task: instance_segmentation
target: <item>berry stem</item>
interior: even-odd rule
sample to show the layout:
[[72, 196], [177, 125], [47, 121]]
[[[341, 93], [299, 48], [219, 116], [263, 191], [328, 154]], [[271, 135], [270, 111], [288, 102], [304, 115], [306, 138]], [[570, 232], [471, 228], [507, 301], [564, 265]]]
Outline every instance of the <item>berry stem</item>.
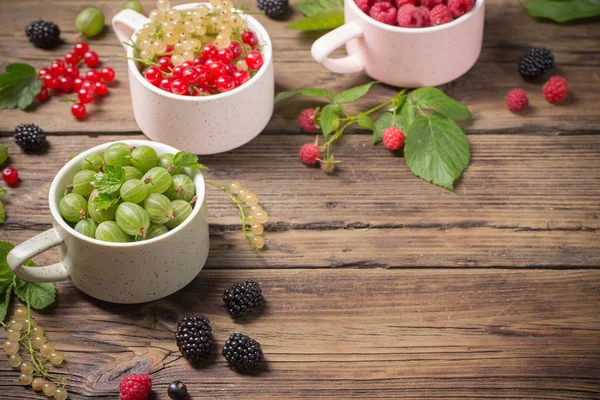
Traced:
[[142, 64], [149, 66], [153, 66], [160, 67], [160, 64], [156, 63], [155, 62], [143, 59], [142, 58], [130, 57], [126, 55], [121, 54], [117, 54], [117, 56], [125, 59], [130, 60], [136, 61]]

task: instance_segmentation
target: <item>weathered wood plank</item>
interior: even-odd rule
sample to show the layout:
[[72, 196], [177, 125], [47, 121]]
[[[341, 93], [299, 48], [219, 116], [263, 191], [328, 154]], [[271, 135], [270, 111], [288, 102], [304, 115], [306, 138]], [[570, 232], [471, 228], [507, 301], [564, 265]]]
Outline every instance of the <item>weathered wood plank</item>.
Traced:
[[[194, 398], [404, 398], [499, 398], [540, 399], [595, 398], [600, 391], [600, 320], [598, 315], [600, 271], [517, 271], [476, 269], [457, 271], [433, 270], [373, 270], [203, 271], [192, 284], [177, 294], [161, 301], [139, 306], [117, 306], [92, 300], [67, 284], [60, 284], [58, 307], [36, 317], [51, 341], [64, 351], [73, 377], [68, 386], [72, 399], [96, 398], [115, 398], [122, 374], [134, 372], [151, 373], [158, 399], [166, 398], [166, 384], [176, 379], [185, 380]], [[183, 315], [202, 313], [210, 319], [217, 340], [210, 360], [198, 369], [193, 369], [179, 355], [173, 337], [176, 322]], [[267, 362], [259, 374], [247, 376], [230, 371], [218, 352], [226, 337], [233, 332], [243, 332], [257, 339], [263, 347]], [[222, 290], [233, 282], [250, 278], [259, 280], [268, 303], [261, 314], [234, 323], [221, 306]], [[18, 385], [17, 374], [3, 363], [0, 367], [0, 398], [23, 399], [32, 397], [32, 392]]]
[[[496, 132], [542, 134], [597, 132], [600, 120], [596, 105], [600, 102], [600, 84], [596, 72], [600, 64], [600, 34], [593, 22], [563, 26], [537, 22], [528, 16], [519, 4], [507, 1], [488, 1], [487, 24], [483, 53], [479, 62], [468, 74], [443, 88], [451, 95], [462, 101], [470, 107], [475, 118], [468, 131], [481, 133]], [[18, 123], [33, 122], [52, 132], [69, 132], [92, 131], [97, 133], [139, 131], [132, 114], [124, 61], [115, 56], [123, 51], [109, 28], [106, 34], [92, 43], [102, 58], [116, 69], [119, 82], [111, 91], [111, 95], [93, 107], [87, 122], [79, 123], [73, 120], [66, 105], [54, 99], [38, 108], [33, 114], [7, 110], [0, 121], [0, 132], [8, 133]], [[307, 86], [326, 87], [337, 91], [368, 80], [362, 75], [339, 76], [329, 73], [310, 59], [310, 46], [316, 37], [282, 29], [284, 24], [259, 16], [273, 37], [276, 65], [276, 78], [278, 90]], [[50, 52], [34, 49], [22, 33], [25, 14], [31, 19], [42, 16], [32, 14], [32, 10], [40, 9], [37, 1], [0, 2], [0, 26], [2, 26], [0, 50], [5, 56], [0, 63], [1, 68], [8, 62], [25, 61], [39, 68], [56, 56], [61, 56], [69, 46]], [[559, 67], [558, 72], [568, 78], [573, 94], [570, 101], [563, 105], [551, 106], [541, 96], [541, 84], [524, 83], [516, 71], [517, 61], [524, 48], [532, 45], [549, 47], [554, 51]], [[266, 131], [271, 133], [298, 132], [295, 121], [298, 111], [312, 104], [302, 101], [288, 103], [277, 108], [274, 116]], [[52, 1], [51, 18], [59, 24], [69, 45], [74, 43], [73, 22], [78, 11], [70, 1]], [[526, 113], [515, 115], [507, 111], [504, 102], [506, 94], [511, 88], [522, 86], [529, 92], [532, 108]], [[348, 107], [350, 112], [366, 109], [393, 95], [394, 89], [387, 87], [374, 88], [373, 94], [356, 105]], [[120, 9], [122, 1], [112, 0], [104, 3], [104, 9], [108, 20]], [[149, 10], [154, 2], [145, 0], [144, 6]], [[253, 1], [245, 0], [241, 4], [254, 7]]]

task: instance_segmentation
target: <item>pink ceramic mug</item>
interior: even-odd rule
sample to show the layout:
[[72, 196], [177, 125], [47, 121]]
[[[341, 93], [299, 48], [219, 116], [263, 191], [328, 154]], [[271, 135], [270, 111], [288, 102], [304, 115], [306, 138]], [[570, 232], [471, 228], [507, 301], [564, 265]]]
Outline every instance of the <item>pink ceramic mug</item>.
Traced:
[[[312, 57], [332, 72], [341, 73], [354, 73], [363, 71], [372, 78], [394, 86], [409, 87], [437, 86], [452, 81], [466, 73], [476, 62], [481, 52], [484, 24], [485, 0], [477, 0], [473, 9], [468, 13], [447, 24], [424, 28], [405, 28], [388, 25], [375, 20], [359, 9], [354, 0], [345, 0], [345, 24], [320, 38], [312, 45]], [[337, 59], [327, 58], [331, 53], [345, 43], [349, 56]]]

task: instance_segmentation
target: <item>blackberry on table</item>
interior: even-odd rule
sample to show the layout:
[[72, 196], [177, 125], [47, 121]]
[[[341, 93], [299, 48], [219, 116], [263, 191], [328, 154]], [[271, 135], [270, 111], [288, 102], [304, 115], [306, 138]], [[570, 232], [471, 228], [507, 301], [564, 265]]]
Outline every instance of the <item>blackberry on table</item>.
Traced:
[[529, 48], [521, 58], [519, 65], [519, 73], [525, 78], [535, 78], [540, 76], [554, 67], [554, 56], [550, 51], [544, 48]]
[[223, 301], [230, 315], [235, 318], [247, 314], [251, 312], [262, 303], [263, 299], [261, 288], [258, 283], [252, 280], [245, 281], [247, 282], [236, 283], [224, 291]]
[[44, 145], [46, 141], [46, 137], [43, 130], [35, 124], [19, 124], [15, 129], [15, 134], [14, 139], [17, 145], [27, 152], [37, 151], [41, 149]]
[[255, 368], [261, 363], [264, 357], [260, 344], [253, 339], [240, 333], [233, 333], [223, 347], [222, 354], [229, 363], [231, 367], [239, 371], [244, 371]]
[[258, 0], [258, 8], [264, 11], [267, 16], [274, 19], [283, 17], [287, 12], [289, 8], [288, 0]]
[[208, 319], [201, 315], [191, 317], [187, 317], [178, 322], [177, 326], [176, 339], [177, 345], [182, 355], [192, 363], [195, 363], [205, 358], [209, 355], [213, 341], [213, 336], [211, 327]]
[[25, 32], [31, 43], [33, 43], [36, 47], [44, 49], [51, 49], [57, 46], [61, 43], [59, 27], [55, 24], [47, 21], [40, 20], [31, 23], [25, 27]]

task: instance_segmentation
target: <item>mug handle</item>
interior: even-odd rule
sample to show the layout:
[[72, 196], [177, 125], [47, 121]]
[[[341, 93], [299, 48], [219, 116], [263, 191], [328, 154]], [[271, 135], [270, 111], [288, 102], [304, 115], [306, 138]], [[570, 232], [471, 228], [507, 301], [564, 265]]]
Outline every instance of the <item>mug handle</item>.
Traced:
[[326, 68], [335, 73], [354, 73], [364, 71], [364, 66], [357, 55], [353, 55], [337, 59], [327, 58], [333, 51], [342, 46], [351, 40], [363, 36], [363, 30], [356, 22], [352, 21], [326, 34], [313, 43], [311, 52], [314, 59]]
[[64, 240], [54, 228], [52, 228], [26, 241], [12, 249], [7, 256], [7, 262], [10, 268], [17, 277], [30, 282], [42, 283], [43, 282], [55, 282], [69, 280], [69, 273], [62, 263], [58, 263], [53, 265], [40, 267], [28, 267], [23, 265], [26, 261], [39, 254], [54, 247], [64, 244]]
[[146, 24], [150, 22], [150, 19], [135, 11], [130, 9], [126, 9], [121, 11], [112, 18], [112, 26], [119, 40], [125, 49], [129, 47], [123, 43], [131, 39], [132, 35]]

